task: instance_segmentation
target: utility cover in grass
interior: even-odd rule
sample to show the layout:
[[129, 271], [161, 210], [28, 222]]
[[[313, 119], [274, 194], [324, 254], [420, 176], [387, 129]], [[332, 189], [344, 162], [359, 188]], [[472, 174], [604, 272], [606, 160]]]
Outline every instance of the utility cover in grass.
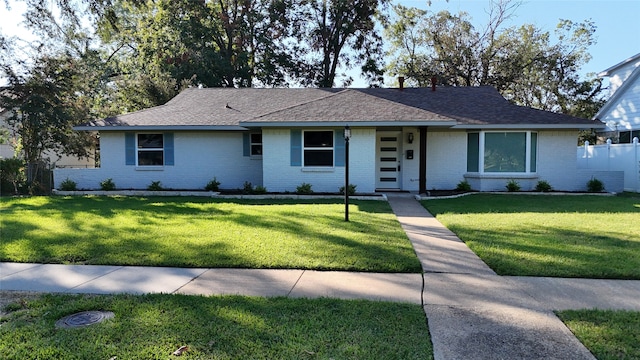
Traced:
[[114, 313], [109, 311], [86, 311], [67, 316], [57, 321], [56, 322], [56, 327], [61, 328], [75, 328], [84, 327], [99, 323], [103, 321], [114, 317]]

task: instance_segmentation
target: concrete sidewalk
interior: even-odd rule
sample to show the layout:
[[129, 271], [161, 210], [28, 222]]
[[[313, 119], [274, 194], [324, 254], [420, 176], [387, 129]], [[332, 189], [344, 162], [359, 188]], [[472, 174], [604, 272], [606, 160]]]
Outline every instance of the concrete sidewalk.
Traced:
[[422, 304], [427, 315], [436, 359], [595, 359], [592, 355], [572, 334], [554, 314], [553, 310], [594, 308], [640, 310], [640, 281], [512, 277], [498, 276], [461, 241], [430, 214], [410, 194], [388, 194], [389, 203], [412, 243], [424, 269], [424, 274], [398, 274], [295, 270], [215, 269], [38, 264], [0, 263], [0, 290], [11, 290], [66, 293], [170, 293], [216, 295], [234, 294], [255, 296], [326, 297], [403, 302]]
[[553, 310], [594, 308], [640, 310], [640, 281], [509, 277], [498, 276], [489, 268], [461, 241], [427, 212], [419, 203], [409, 196], [391, 195], [387, 198], [411, 241], [421, 261], [425, 274], [424, 309], [427, 316], [436, 359], [595, 359], [592, 355], [554, 314]]
[[295, 270], [231, 269], [202, 269], [155, 267], [39, 264], [0, 263], [0, 290], [12, 290], [63, 293], [93, 293], [97, 294], [124, 293], [142, 294], [147, 293], [176, 293], [194, 295], [240, 295], [274, 297], [278, 296], [315, 298], [320, 297], [330, 297], [346, 299], [366, 299], [421, 304], [422, 274], [355, 273], [350, 272]]

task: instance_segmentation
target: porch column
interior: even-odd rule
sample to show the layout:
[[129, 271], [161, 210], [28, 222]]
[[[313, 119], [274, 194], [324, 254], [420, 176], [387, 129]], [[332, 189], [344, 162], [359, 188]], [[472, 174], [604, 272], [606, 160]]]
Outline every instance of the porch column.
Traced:
[[426, 166], [427, 144], [427, 127], [420, 127], [419, 130], [419, 193], [421, 194], [426, 193]]

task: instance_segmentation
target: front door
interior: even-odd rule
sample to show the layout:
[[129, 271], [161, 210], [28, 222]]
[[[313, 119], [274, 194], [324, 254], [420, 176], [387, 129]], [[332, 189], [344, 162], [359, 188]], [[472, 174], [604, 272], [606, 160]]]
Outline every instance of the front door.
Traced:
[[377, 137], [376, 142], [377, 146], [376, 163], [376, 188], [380, 190], [401, 190], [401, 131], [385, 131], [383, 132], [377, 132]]

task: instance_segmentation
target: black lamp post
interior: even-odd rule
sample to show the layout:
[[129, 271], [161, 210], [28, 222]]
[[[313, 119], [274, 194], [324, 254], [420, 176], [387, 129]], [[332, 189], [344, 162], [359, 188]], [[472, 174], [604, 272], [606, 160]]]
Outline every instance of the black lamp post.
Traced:
[[345, 185], [344, 189], [345, 201], [345, 221], [348, 222], [349, 220], [349, 144], [351, 133], [350, 127], [347, 124], [344, 129], [345, 149]]

